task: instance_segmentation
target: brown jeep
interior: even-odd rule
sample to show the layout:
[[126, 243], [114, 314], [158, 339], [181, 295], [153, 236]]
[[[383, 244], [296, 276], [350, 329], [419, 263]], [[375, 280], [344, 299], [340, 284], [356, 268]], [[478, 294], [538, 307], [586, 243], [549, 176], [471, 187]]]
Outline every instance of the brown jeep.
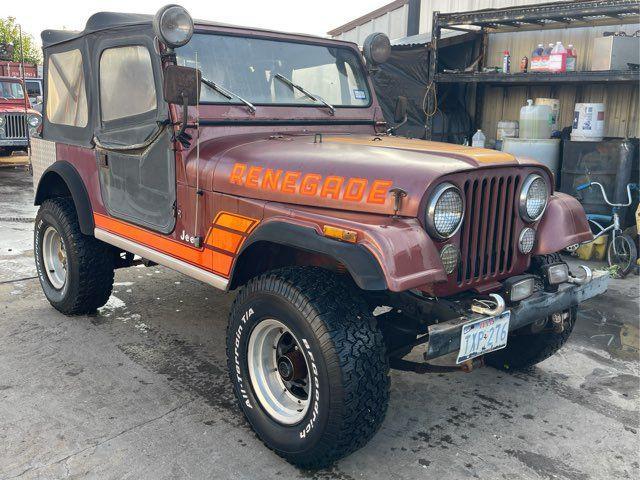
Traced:
[[[115, 268], [155, 262], [224, 290], [238, 289], [227, 329], [228, 367], [240, 408], [263, 442], [290, 462], [307, 467], [324, 466], [364, 445], [379, 428], [389, 404], [389, 367], [423, 373], [472, 369], [484, 363], [503, 369], [526, 368], [550, 356], [566, 342], [575, 324], [577, 304], [606, 290], [608, 277], [583, 268], [573, 275], [558, 254], [563, 248], [592, 238], [582, 207], [573, 197], [554, 192], [552, 172], [539, 163], [490, 150], [393, 137], [376, 101], [370, 76], [389, 54], [389, 40], [378, 33], [367, 40], [363, 57], [354, 43], [204, 22], [193, 23], [185, 9], [171, 4], [152, 16], [103, 12], [90, 17], [83, 32], [47, 31], [42, 34], [45, 58], [44, 138], [34, 140], [32, 158], [36, 191], [35, 257], [41, 285], [50, 303], [64, 314], [87, 314], [105, 304], [111, 293]], [[403, 358], [417, 346], [425, 359]], [[400, 98], [396, 122], [402, 122], [405, 104]]]

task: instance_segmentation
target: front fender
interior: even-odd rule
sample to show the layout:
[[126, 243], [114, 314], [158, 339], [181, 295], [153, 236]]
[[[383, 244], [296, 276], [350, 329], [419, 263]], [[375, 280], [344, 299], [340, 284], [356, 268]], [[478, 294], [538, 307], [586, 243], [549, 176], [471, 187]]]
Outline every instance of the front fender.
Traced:
[[[388, 216], [299, 207], [294, 209], [273, 203], [265, 207], [265, 220], [251, 235], [243, 246], [244, 251], [252, 242], [260, 241], [262, 236], [269, 236], [269, 241], [328, 255], [343, 263], [359, 286], [367, 290], [387, 289], [396, 292], [403, 291], [446, 280], [439, 252], [416, 218], [393, 218]], [[343, 228], [357, 233], [357, 243], [341, 242], [323, 235], [324, 226]], [[270, 228], [271, 223], [279, 225]]]
[[545, 213], [538, 226], [537, 233], [537, 241], [533, 251], [534, 255], [544, 255], [558, 252], [571, 245], [591, 240], [593, 236], [582, 205], [574, 197], [557, 191], [550, 199]]

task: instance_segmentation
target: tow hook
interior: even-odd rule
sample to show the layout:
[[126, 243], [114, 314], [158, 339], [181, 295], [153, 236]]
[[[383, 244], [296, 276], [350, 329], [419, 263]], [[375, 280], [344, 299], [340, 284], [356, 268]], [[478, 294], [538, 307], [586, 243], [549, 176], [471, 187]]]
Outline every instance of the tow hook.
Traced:
[[471, 305], [471, 310], [475, 313], [481, 314], [489, 316], [497, 316], [504, 312], [506, 306], [505, 301], [501, 296], [497, 294], [492, 293], [488, 295], [494, 300], [481, 300], [475, 299]]
[[565, 328], [565, 321], [569, 316], [569, 311], [564, 311], [562, 312], [556, 312], [551, 315], [551, 322], [553, 327], [553, 331], [558, 334], [563, 332]]
[[582, 269], [584, 272], [584, 276], [579, 277], [569, 274], [568, 278], [568, 282], [574, 284], [578, 285], [582, 285], [588, 283], [592, 280], [593, 276], [592, 270], [588, 267], [584, 265], [580, 265], [578, 268]]

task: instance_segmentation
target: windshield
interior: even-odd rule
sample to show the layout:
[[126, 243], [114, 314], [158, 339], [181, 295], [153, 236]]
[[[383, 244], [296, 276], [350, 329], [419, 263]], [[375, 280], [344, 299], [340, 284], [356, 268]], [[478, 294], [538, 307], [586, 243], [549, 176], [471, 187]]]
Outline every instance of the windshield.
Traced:
[[[290, 105], [317, 106], [318, 102], [299, 90], [278, 79], [275, 75], [280, 74], [313, 95], [336, 107], [367, 107], [370, 103], [370, 95], [360, 61], [353, 50], [341, 47], [332, 47], [309, 44], [212, 34], [196, 34], [186, 46], [177, 49], [178, 65], [196, 67], [196, 58], [203, 77], [256, 105]], [[229, 98], [210, 88], [202, 88], [200, 98], [202, 103], [239, 103], [236, 97]]]
[[0, 81], [0, 98], [9, 99], [23, 99], [24, 97], [23, 89], [21, 84], [16, 82], [6, 81]]

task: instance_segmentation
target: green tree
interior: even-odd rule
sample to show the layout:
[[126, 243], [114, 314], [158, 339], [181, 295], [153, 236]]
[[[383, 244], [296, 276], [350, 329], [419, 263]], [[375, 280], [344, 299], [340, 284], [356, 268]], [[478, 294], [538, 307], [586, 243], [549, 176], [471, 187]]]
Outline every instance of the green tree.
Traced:
[[[0, 46], [3, 44], [13, 44], [13, 51], [12, 60], [18, 62], [21, 60], [20, 44], [20, 34], [19, 27], [14, 17], [7, 17], [5, 18], [0, 18]], [[22, 43], [24, 54], [24, 59], [26, 63], [42, 64], [42, 57], [40, 48], [35, 43], [34, 38], [23, 30], [22, 35]]]

